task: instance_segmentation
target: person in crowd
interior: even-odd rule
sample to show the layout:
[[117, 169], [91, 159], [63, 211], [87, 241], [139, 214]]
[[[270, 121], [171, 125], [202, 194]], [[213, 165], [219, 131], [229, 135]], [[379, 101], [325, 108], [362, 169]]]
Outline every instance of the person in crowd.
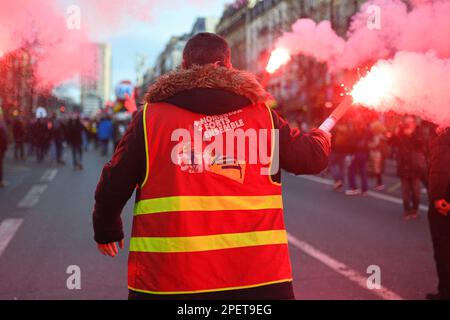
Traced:
[[75, 114], [69, 121], [67, 125], [66, 134], [66, 140], [70, 147], [72, 152], [73, 166], [74, 170], [82, 170], [83, 168], [82, 159], [83, 155], [82, 140], [82, 133], [84, 129], [83, 125], [78, 114]]
[[63, 158], [64, 156], [64, 146], [65, 132], [66, 132], [64, 124], [61, 120], [57, 118], [56, 114], [52, 114], [52, 129], [51, 133], [53, 146], [54, 146], [55, 154], [55, 159], [56, 163], [64, 165], [65, 163]]
[[89, 118], [85, 117], [84, 119], [83, 117], [82, 123], [85, 129], [82, 133], [82, 145], [84, 152], [88, 152], [89, 151], [90, 137], [90, 123]]
[[46, 118], [38, 118], [35, 126], [33, 135], [35, 140], [36, 152], [36, 158], [38, 163], [41, 163], [45, 158], [47, 154], [50, 145], [51, 137], [51, 129], [48, 122]]
[[333, 131], [332, 142], [332, 151], [330, 155], [329, 164], [330, 171], [333, 177], [334, 181], [334, 188], [336, 191], [340, 191], [344, 188], [345, 184], [345, 163], [346, 157], [349, 151], [348, 146], [348, 126], [344, 123], [338, 123]]
[[12, 129], [14, 141], [14, 156], [15, 160], [24, 160], [25, 158], [25, 152], [24, 148], [26, 132], [25, 127], [23, 120], [20, 116], [18, 116], [13, 119]]
[[400, 126], [396, 130], [395, 134], [391, 139], [392, 144], [396, 148], [397, 174], [401, 180], [402, 190], [402, 194], [404, 209], [404, 214], [403, 216], [405, 220], [413, 219], [417, 217], [420, 200], [420, 177], [426, 166], [423, 151], [424, 140], [417, 128], [416, 118], [407, 115]]
[[98, 128], [98, 138], [101, 144], [101, 152], [102, 156], [106, 156], [108, 153], [108, 147], [110, 142], [113, 137], [113, 125], [111, 120], [109, 116], [108, 115], [104, 115], [100, 121]]
[[99, 146], [98, 131], [98, 120], [94, 119], [91, 121], [90, 132], [90, 137], [94, 144], [94, 149], [97, 150], [98, 150]]
[[[352, 151], [352, 160], [348, 170], [349, 189], [346, 191], [346, 195], [352, 196], [357, 195], [365, 195], [368, 191], [368, 174], [367, 170], [369, 153], [369, 149], [368, 145], [371, 138], [371, 134], [366, 124], [362, 121], [355, 121], [352, 126], [349, 137], [350, 147]], [[359, 175], [361, 180], [361, 188], [357, 188], [356, 179], [357, 175]]]
[[26, 138], [25, 138], [27, 145], [28, 143], [27, 157], [30, 157], [34, 155], [36, 151], [36, 134], [35, 136], [36, 128], [36, 119], [31, 119], [27, 122], [26, 127]]
[[438, 292], [435, 294], [429, 294], [425, 297], [430, 300], [450, 300], [450, 128], [442, 128], [438, 130], [438, 136], [432, 141], [430, 151], [429, 190], [429, 205], [428, 218], [431, 233], [438, 279]]
[[421, 149], [420, 155], [421, 159], [421, 165], [422, 163], [421, 170], [420, 179], [424, 188], [423, 191], [427, 192], [429, 183], [429, 166], [431, 147], [431, 143], [427, 143], [427, 141], [431, 141], [435, 136], [435, 132], [436, 130], [435, 125], [429, 122], [419, 119], [420, 123], [417, 129], [420, 135], [423, 142]]
[[[99, 250], [103, 255], [114, 256], [118, 254], [117, 242], [122, 249], [124, 237], [121, 216], [125, 204], [137, 188], [136, 211], [129, 260], [129, 298], [135, 300], [172, 299], [248, 299], [295, 300], [292, 283], [292, 275], [283, 222], [281, 175], [280, 168], [295, 174], [317, 174], [327, 167], [331, 140], [327, 131], [313, 130], [308, 134], [290, 128], [286, 121], [268, 107], [270, 97], [253, 75], [232, 68], [230, 49], [225, 39], [214, 34], [200, 33], [188, 41], [183, 53], [183, 66], [166, 77], [162, 77], [150, 88], [146, 98], [146, 107], [133, 120], [115, 152], [112, 160], [105, 165], [96, 191], [93, 217], [94, 235]], [[174, 131], [201, 131], [219, 123], [218, 119], [242, 124], [241, 130], [278, 130], [279, 140], [253, 144], [245, 138], [244, 146], [257, 152], [262, 145], [271, 146], [279, 145], [279, 151], [273, 157], [273, 163], [280, 163], [275, 170], [261, 173], [261, 164], [250, 164], [249, 155], [239, 155], [236, 145], [224, 154], [211, 155], [207, 161], [208, 170], [194, 160], [204, 153], [192, 145], [190, 139], [181, 146], [171, 138]], [[151, 243], [148, 237], [159, 237], [160, 244]], [[177, 149], [181, 157], [174, 160], [172, 156]], [[202, 119], [211, 119], [202, 125]], [[259, 237], [261, 229], [266, 233]], [[218, 134], [225, 137], [225, 131]]]
[[8, 144], [8, 136], [6, 126], [3, 120], [2, 110], [0, 108], [0, 188], [3, 188], [7, 186], [7, 182], [4, 179], [4, 159]]
[[115, 150], [123, 137], [126, 131], [127, 127], [127, 121], [119, 119], [117, 119], [114, 123], [113, 129], [114, 143], [114, 148]]
[[369, 171], [371, 175], [375, 178], [376, 182], [375, 191], [381, 191], [385, 189], [383, 178], [384, 171], [385, 167], [385, 157], [387, 152], [386, 135], [386, 129], [384, 125], [379, 121], [375, 121], [371, 126], [372, 133], [372, 138], [369, 143]]

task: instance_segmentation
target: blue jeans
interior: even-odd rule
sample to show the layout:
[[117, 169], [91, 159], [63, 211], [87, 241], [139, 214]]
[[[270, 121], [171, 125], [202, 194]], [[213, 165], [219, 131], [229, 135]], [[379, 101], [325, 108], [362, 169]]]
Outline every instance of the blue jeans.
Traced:
[[356, 152], [351, 163], [349, 167], [348, 177], [349, 179], [350, 189], [357, 189], [356, 184], [356, 175], [359, 174], [361, 178], [362, 188], [362, 192], [368, 191], [368, 176], [367, 172], [368, 158], [368, 153], [364, 152]]
[[346, 154], [344, 153], [336, 152], [332, 152], [329, 159], [329, 168], [335, 182], [341, 181], [344, 182], [345, 170], [345, 162]]
[[103, 139], [99, 140], [101, 141], [101, 152], [102, 156], [106, 156], [108, 153], [109, 140], [107, 139]]

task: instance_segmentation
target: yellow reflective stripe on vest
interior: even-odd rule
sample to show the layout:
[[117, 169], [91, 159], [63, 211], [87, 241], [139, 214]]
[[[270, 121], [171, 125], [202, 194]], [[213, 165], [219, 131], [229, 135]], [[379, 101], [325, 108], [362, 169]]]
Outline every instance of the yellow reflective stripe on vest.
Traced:
[[268, 231], [262, 231], [243, 233], [226, 234], [202, 236], [182, 237], [135, 237], [131, 238], [130, 247], [130, 252], [158, 252], [163, 253], [190, 252], [205, 251], [236, 248], [254, 246], [268, 245], [287, 244], [287, 235], [285, 230], [272, 230]]
[[283, 207], [281, 195], [270, 195], [268, 196], [183, 196], [159, 198], [144, 200], [139, 201], [135, 206], [135, 215], [139, 215], [165, 212], [188, 211], [208, 211], [231, 210], [251, 210], [274, 209], [282, 209]]

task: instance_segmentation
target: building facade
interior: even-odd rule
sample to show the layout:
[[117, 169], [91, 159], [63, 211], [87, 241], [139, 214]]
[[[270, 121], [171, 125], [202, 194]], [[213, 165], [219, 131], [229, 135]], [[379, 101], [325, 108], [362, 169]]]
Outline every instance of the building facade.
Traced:
[[[256, 0], [242, 1], [238, 0], [226, 9], [216, 31], [228, 40], [232, 49], [236, 51], [233, 58], [237, 60], [245, 55], [245, 63], [240, 63], [239, 67], [250, 71], [261, 77], [271, 52], [275, 47], [277, 39], [285, 32], [290, 30], [292, 25], [300, 18], [309, 18], [319, 22], [328, 19], [337, 33], [341, 36], [345, 36], [353, 15], [364, 0]], [[329, 74], [326, 65], [308, 57], [299, 55], [292, 58], [291, 62], [279, 72], [271, 76], [267, 89], [272, 93], [278, 102], [280, 111], [287, 114], [292, 113], [296, 119], [298, 114], [303, 114], [303, 120], [309, 123], [313, 122], [315, 118], [321, 118], [326, 111], [323, 106], [332, 107], [335, 100], [336, 90], [336, 84], [341, 75], [333, 76]], [[245, 42], [244, 51], [238, 46]], [[245, 15], [245, 19], [240, 18]]]
[[102, 43], [95, 43], [93, 52], [94, 65], [94, 69], [90, 75], [85, 75], [81, 77], [81, 103], [84, 113], [89, 115], [94, 114], [107, 103], [111, 99], [112, 89], [112, 52], [110, 44]]
[[247, 39], [246, 26], [247, 12], [249, 1], [247, 0], [240, 0], [227, 6], [216, 28], [216, 33], [226, 38], [231, 49], [232, 61], [233, 66], [238, 69], [247, 69]]

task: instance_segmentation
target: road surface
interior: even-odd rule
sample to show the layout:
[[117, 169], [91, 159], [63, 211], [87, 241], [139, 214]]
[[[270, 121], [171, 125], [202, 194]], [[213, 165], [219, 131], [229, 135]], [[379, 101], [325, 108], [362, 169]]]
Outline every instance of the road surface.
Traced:
[[[286, 222], [289, 235], [295, 292], [298, 299], [423, 299], [426, 293], [434, 291], [436, 283], [436, 275], [433, 262], [431, 243], [424, 206], [418, 219], [406, 222], [402, 220], [402, 208], [398, 195], [398, 185], [395, 179], [389, 178], [389, 191], [383, 194], [372, 192], [367, 197], [349, 197], [332, 191], [327, 178], [311, 177], [296, 177], [285, 173], [283, 177]], [[54, 166], [49, 163], [37, 164], [31, 159], [25, 162], [15, 162], [9, 156], [6, 162], [6, 178], [11, 184], [5, 189], [0, 189], [0, 299], [127, 299], [127, 254], [126, 250], [116, 258], [108, 258], [98, 253], [93, 239], [91, 220], [94, 190], [103, 165], [107, 159], [90, 150], [85, 156], [85, 170], [81, 172], [72, 170], [71, 166]], [[79, 266], [81, 273], [81, 289], [68, 290], [67, 285], [69, 266]], [[123, 217], [127, 236], [129, 236], [132, 217], [132, 200], [124, 210]], [[374, 272], [379, 271], [380, 286], [368, 289], [367, 280]]]

